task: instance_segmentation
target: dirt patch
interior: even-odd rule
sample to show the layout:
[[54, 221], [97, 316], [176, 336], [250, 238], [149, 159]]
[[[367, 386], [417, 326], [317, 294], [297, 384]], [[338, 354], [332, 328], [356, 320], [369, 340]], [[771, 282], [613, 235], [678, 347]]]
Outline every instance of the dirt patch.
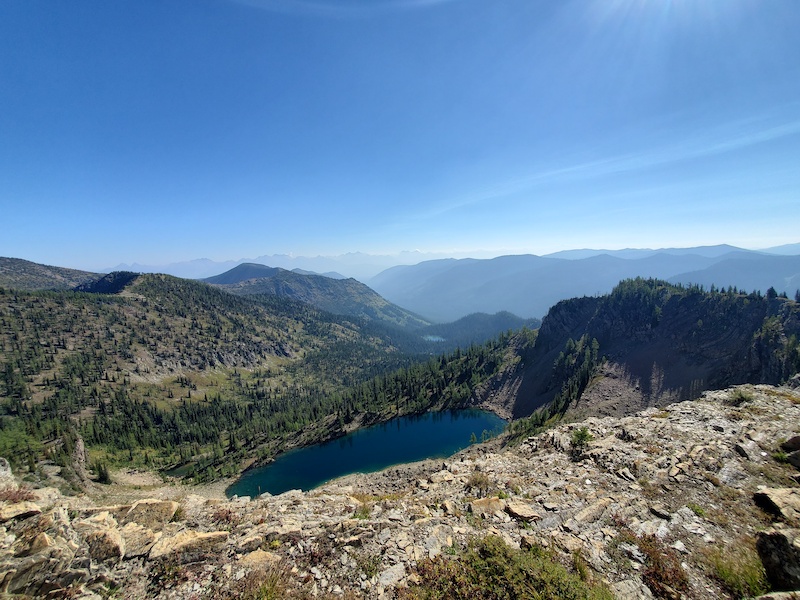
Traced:
[[202, 485], [189, 485], [175, 478], [164, 477], [152, 472], [134, 469], [119, 469], [111, 472], [112, 483], [108, 485], [92, 484], [86, 491], [86, 495], [97, 503], [112, 504], [127, 504], [143, 498], [156, 498], [166, 500], [179, 500], [190, 495], [198, 495], [208, 499], [226, 500], [225, 489], [233, 483], [233, 479], [225, 479]]

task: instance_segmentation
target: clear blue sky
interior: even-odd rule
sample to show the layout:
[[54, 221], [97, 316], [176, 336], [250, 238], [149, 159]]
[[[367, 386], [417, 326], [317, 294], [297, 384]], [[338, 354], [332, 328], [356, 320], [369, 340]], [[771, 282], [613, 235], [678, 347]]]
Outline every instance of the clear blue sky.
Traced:
[[526, 252], [541, 254], [563, 249], [684, 246], [723, 243], [755, 248], [800, 241], [800, 7], [798, 0], [69, 0], [2, 0], [0, 8], [0, 254], [77, 268], [97, 268], [127, 262], [159, 264], [202, 257], [220, 260], [280, 253], [311, 255], [350, 252], [391, 253], [403, 250]]

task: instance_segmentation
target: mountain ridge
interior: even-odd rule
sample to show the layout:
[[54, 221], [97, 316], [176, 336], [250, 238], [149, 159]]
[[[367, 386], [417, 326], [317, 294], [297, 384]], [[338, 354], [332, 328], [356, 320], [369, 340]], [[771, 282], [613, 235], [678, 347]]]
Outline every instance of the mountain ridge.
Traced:
[[75, 288], [80, 285], [89, 283], [100, 278], [103, 274], [35, 263], [24, 259], [4, 257], [0, 257], [0, 287], [30, 291], [30, 290], [51, 289], [62, 290]]
[[[602, 253], [576, 259], [522, 255], [470, 260], [433, 261], [412, 266], [393, 267], [373, 277], [368, 284], [386, 299], [434, 321], [450, 321], [473, 312], [491, 313], [506, 310], [523, 317], [541, 317], [561, 299], [608, 293], [619, 281], [634, 277], [652, 277], [684, 283], [705, 283], [719, 287], [735, 286], [748, 291], [758, 289], [765, 293], [770, 286], [778, 291], [794, 295], [800, 276], [800, 259], [790, 256], [768, 255], [758, 252], [738, 250], [723, 252], [725, 246], [705, 248], [707, 256], [700, 254], [704, 249], [685, 249], [679, 252], [657, 252], [644, 256], [629, 258]], [[733, 265], [729, 271], [713, 270], [718, 263]]]
[[220, 287], [230, 293], [243, 296], [270, 295], [289, 298], [306, 303], [331, 313], [364, 318], [403, 328], [417, 329], [429, 325], [428, 321], [386, 300], [366, 285], [352, 278], [344, 279], [337, 279], [317, 274], [306, 274], [275, 267], [270, 267], [253, 263], [244, 263], [224, 273], [202, 281]]

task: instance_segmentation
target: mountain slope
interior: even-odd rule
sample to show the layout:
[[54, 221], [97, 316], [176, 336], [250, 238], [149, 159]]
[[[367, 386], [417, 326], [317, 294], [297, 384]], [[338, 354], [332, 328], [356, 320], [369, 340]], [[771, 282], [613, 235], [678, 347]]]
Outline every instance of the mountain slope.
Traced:
[[[12, 597], [173, 599], [222, 598], [573, 598], [680, 598], [703, 600], [759, 596], [778, 577], [797, 576], [797, 555], [790, 550], [799, 520], [791, 507], [799, 497], [794, 466], [775, 460], [780, 441], [800, 435], [800, 392], [783, 388], [747, 387], [705, 394], [701, 400], [654, 409], [620, 419], [606, 418], [563, 424], [510, 448], [495, 442], [472, 446], [452, 457], [396, 466], [377, 473], [353, 474], [308, 491], [250, 498], [211, 496], [214, 489], [167, 485], [126, 468], [112, 471], [112, 485], [93, 484], [80, 497], [60, 495], [54, 488], [60, 482], [39, 475], [42, 489], [22, 489], [8, 471], [3, 482], [7, 493], [27, 502], [4, 502], [6, 538], [15, 540], [0, 547], [0, 563], [6, 566], [5, 590]], [[593, 438], [577, 457], [569, 441], [580, 430]], [[792, 593], [772, 594], [762, 598], [792, 598]]]
[[70, 289], [80, 285], [89, 283], [98, 279], [102, 275], [83, 271], [40, 264], [17, 258], [0, 257], [0, 287], [21, 290]]
[[305, 274], [249, 263], [238, 266], [225, 273], [205, 280], [209, 284], [217, 285], [233, 294], [245, 296], [266, 295], [289, 298], [309, 304], [319, 309], [336, 314], [365, 318], [392, 325], [407, 328], [417, 328], [427, 326], [428, 322], [406, 310], [389, 302], [367, 286], [353, 279], [336, 279], [321, 275]]
[[[235, 296], [208, 284], [162, 275], [112, 274], [103, 279], [103, 293], [55, 292], [12, 292], [0, 289], [0, 448], [8, 459], [17, 464], [65, 436], [74, 441], [79, 434], [93, 448], [104, 448], [109, 457], [155, 468], [179, 464], [195, 464], [199, 472], [216, 465], [205, 477], [233, 473], [247, 452], [266, 442], [277, 444], [286, 436], [337, 412], [333, 394], [378, 374], [410, 363], [412, 359], [396, 347], [396, 340], [366, 323], [336, 316], [286, 298]], [[68, 454], [71, 442], [58, 447]]]

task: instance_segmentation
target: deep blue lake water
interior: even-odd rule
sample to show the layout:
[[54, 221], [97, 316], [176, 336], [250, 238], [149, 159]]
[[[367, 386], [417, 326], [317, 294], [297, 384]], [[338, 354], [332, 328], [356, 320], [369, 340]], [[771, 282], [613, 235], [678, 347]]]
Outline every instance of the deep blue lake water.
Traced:
[[431, 458], [443, 458], [469, 446], [472, 433], [480, 440], [484, 431], [496, 434], [503, 430], [506, 422], [492, 413], [476, 410], [460, 410], [428, 413], [397, 418], [387, 422], [359, 430], [336, 440], [287, 452], [268, 465], [245, 472], [240, 479], [225, 491], [228, 496], [255, 496], [265, 492], [279, 494], [292, 489], [309, 490], [337, 477], [356, 472], [373, 472], [393, 465]]

